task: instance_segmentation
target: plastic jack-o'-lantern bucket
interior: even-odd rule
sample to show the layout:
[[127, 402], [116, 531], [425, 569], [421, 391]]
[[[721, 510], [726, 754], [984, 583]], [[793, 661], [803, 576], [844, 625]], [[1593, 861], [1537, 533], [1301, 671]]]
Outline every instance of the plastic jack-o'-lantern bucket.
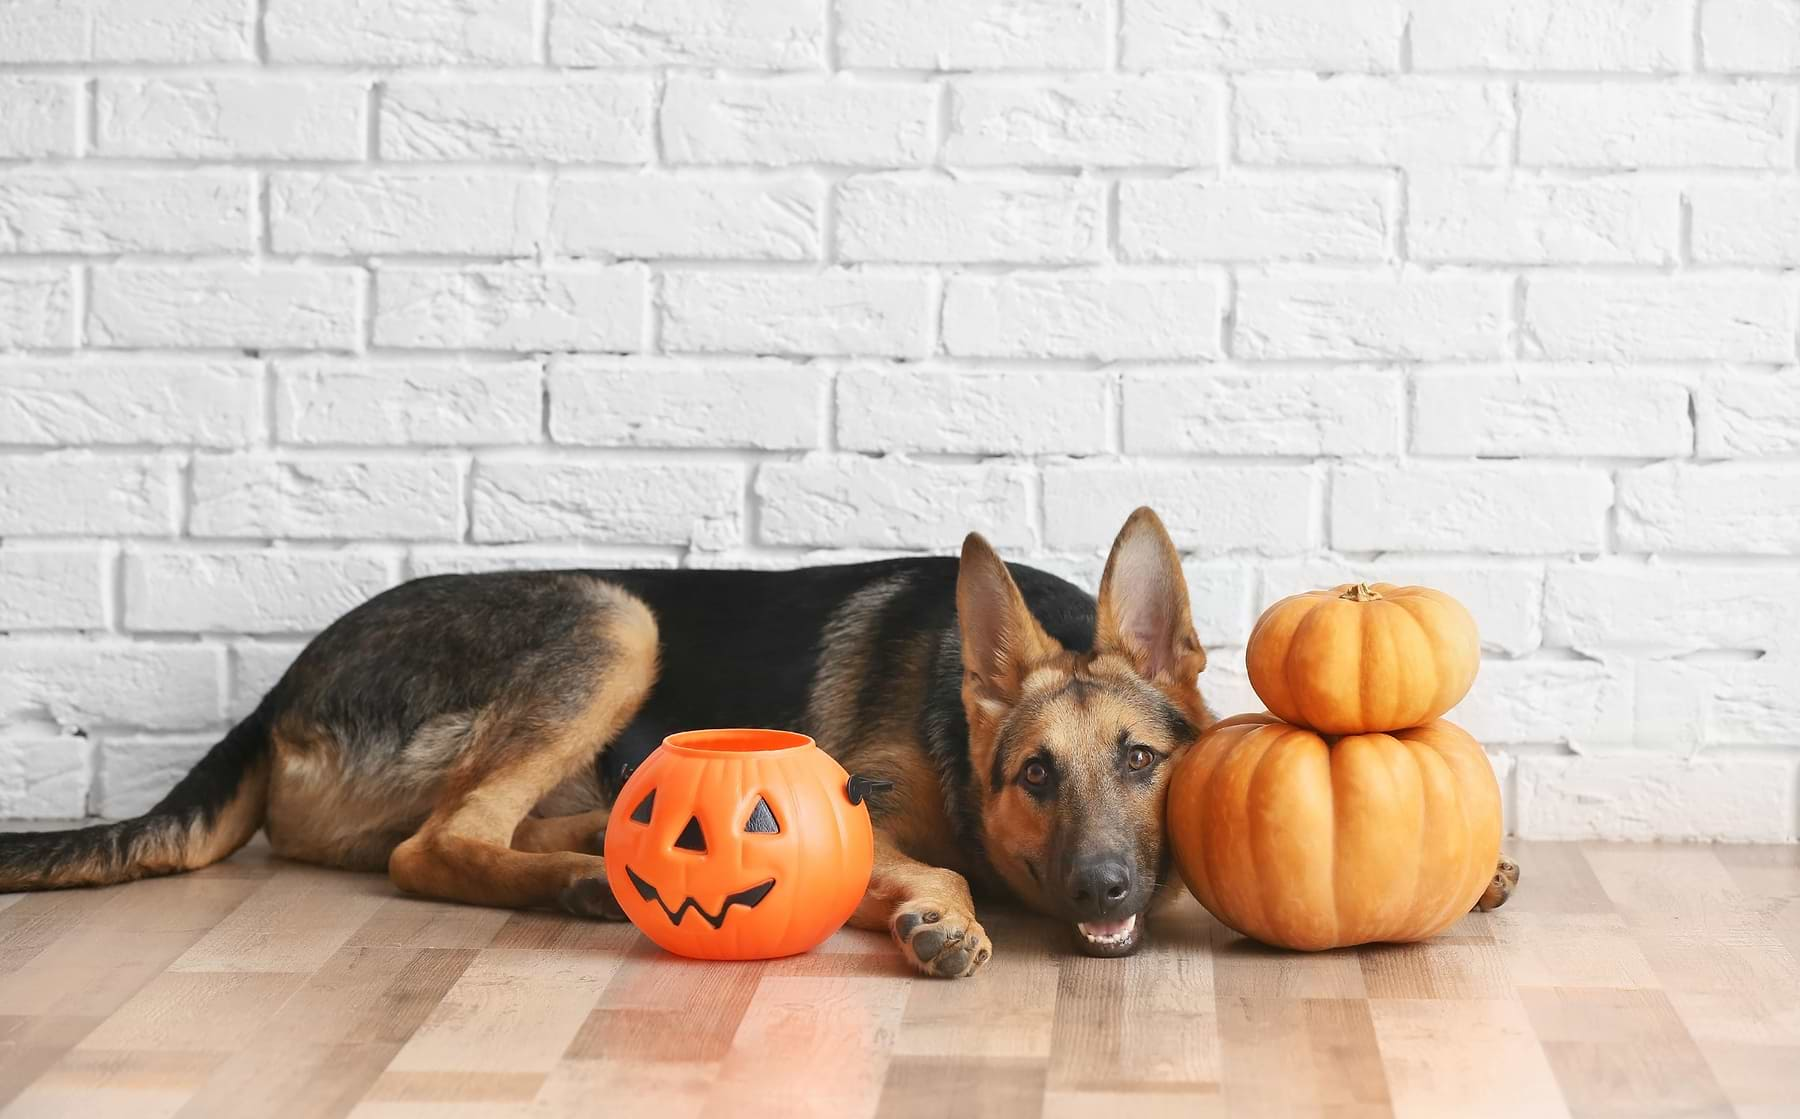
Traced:
[[612, 891], [632, 924], [666, 951], [706, 959], [760, 959], [793, 955], [817, 946], [843, 925], [865, 895], [872, 869], [873, 839], [865, 792], [875, 783], [853, 778], [806, 735], [778, 730], [732, 729], [692, 731], [671, 735], [629, 776], [616, 800], [606, 830], [604, 855]]

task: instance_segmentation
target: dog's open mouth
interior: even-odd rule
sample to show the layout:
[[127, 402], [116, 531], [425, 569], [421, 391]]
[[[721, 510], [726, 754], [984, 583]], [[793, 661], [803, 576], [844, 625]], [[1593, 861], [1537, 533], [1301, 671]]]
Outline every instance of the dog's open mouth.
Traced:
[[772, 879], [726, 897], [716, 915], [709, 913], [692, 897], [684, 899], [680, 906], [672, 910], [663, 900], [657, 890], [630, 868], [626, 867], [627, 875], [641, 897], [646, 901], [654, 901], [673, 925], [679, 926], [690, 909], [715, 930], [721, 927], [731, 908], [736, 905], [754, 909], [769, 893], [776, 883]]
[[1119, 957], [1131, 955], [1142, 945], [1144, 924], [1142, 914], [1134, 914], [1112, 921], [1081, 922], [1076, 925], [1077, 938], [1087, 955], [1100, 957]]

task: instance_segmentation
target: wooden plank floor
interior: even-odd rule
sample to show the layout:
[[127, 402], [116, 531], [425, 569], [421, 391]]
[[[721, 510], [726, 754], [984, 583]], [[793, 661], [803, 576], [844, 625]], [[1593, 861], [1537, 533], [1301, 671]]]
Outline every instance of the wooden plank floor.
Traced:
[[1518, 843], [1525, 882], [1506, 910], [1470, 917], [1430, 944], [1304, 955], [1269, 950], [1230, 934], [1190, 901], [1152, 927], [1150, 946], [1129, 961], [1069, 956], [1057, 929], [1022, 915], [993, 914], [994, 961], [974, 980], [914, 980], [881, 936], [845, 931], [812, 955], [764, 964], [698, 964], [660, 954], [627, 927], [401, 898], [381, 877], [326, 871], [273, 859], [259, 845], [204, 873], [97, 891], [0, 896], [0, 1117], [43, 1116], [736, 1116], [766, 1111], [837, 1116], [1355, 1115], [1360, 1116], [1800, 1115], [1800, 848]]

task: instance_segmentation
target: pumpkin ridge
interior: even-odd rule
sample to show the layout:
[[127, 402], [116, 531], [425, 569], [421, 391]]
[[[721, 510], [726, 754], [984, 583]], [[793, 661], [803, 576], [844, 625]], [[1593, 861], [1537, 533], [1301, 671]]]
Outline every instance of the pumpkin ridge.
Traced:
[[[1409, 737], [1397, 739], [1413, 754], [1415, 763], [1423, 771], [1433, 766], [1439, 767], [1449, 778], [1442, 783], [1449, 789], [1450, 805], [1440, 807], [1455, 808], [1454, 812], [1445, 811], [1445, 816], [1453, 816], [1458, 823], [1463, 823], [1465, 814], [1462, 810], [1460, 782], [1456, 780], [1456, 775], [1435, 745]], [[1433, 932], [1438, 931], [1448, 919], [1453, 919], [1458, 900], [1453, 895], [1448, 903], [1440, 903], [1439, 907], [1431, 912], [1429, 920], [1424, 923], [1425, 928]], [[1434, 794], [1420, 798], [1422, 811], [1429, 812], [1430, 806], [1438, 802]], [[1466, 878], [1469, 853], [1465, 842], [1459, 869]], [[1456, 829], [1442, 828], [1442, 832], [1447, 834]], [[1466, 833], [1466, 826], [1460, 830]]]
[[[1270, 760], [1289, 732], [1285, 729], [1276, 729], [1252, 765], [1250, 778], [1246, 785], [1243, 800], [1248, 827], [1250, 862], [1259, 884], [1277, 882], [1281, 875], [1267, 873], [1267, 850], [1258, 842], [1265, 830], [1250, 822], [1250, 807], [1256, 800], [1256, 793], [1261, 782], [1269, 780]], [[1258, 920], [1257, 927], [1265, 930], [1272, 927], [1264, 889], [1259, 888], [1248, 892], [1256, 904]]]

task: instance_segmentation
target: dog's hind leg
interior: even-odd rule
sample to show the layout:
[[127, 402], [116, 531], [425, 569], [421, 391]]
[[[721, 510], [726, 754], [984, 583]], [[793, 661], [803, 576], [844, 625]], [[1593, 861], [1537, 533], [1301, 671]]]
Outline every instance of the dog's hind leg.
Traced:
[[546, 817], [528, 816], [516, 827], [511, 843], [515, 850], [527, 852], [578, 852], [601, 855], [603, 837], [610, 813], [606, 808], [572, 815]]
[[561, 712], [530, 691], [480, 714], [471, 729], [471, 743], [459, 756], [430, 815], [418, 831], [395, 849], [388, 863], [390, 878], [403, 890], [451, 900], [517, 908], [556, 906], [584, 916], [621, 917], [607, 886], [603, 860], [585, 850], [545, 849], [535, 827], [526, 826], [524, 850], [513, 846], [529, 811], [550, 791], [586, 764], [631, 721], [655, 679], [657, 639], [653, 618], [638, 601], [620, 593], [592, 653], [594, 667], [577, 702], [561, 702]]

